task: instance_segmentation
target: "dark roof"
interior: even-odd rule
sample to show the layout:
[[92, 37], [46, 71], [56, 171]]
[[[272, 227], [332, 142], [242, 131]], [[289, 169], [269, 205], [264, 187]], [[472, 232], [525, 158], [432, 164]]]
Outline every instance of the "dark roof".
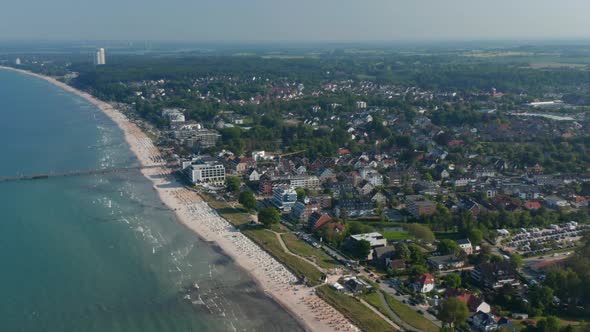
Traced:
[[395, 247], [389, 247], [385, 246], [387, 247], [379, 247], [374, 249], [374, 255], [377, 259], [381, 258], [385, 255], [394, 254], [396, 250]]

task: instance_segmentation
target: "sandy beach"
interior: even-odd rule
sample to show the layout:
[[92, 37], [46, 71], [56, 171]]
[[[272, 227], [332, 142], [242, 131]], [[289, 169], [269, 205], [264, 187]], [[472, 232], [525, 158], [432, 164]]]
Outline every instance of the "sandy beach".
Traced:
[[315, 294], [313, 288], [302, 285], [296, 285], [297, 278], [280, 263], [237, 230], [231, 224], [221, 217], [197, 194], [176, 181], [167, 167], [159, 151], [152, 142], [138, 126], [127, 119], [125, 115], [115, 109], [108, 103], [98, 100], [89, 94], [49, 77], [9, 67], [0, 66], [0, 68], [38, 77], [81, 97], [95, 105], [114, 121], [123, 132], [128, 144], [143, 166], [163, 166], [158, 167], [142, 169], [143, 175], [150, 180], [163, 203], [175, 213], [179, 222], [185, 225], [203, 239], [215, 243], [241, 267], [250, 273], [264, 291], [298, 319], [308, 331], [357, 331], [358, 329], [343, 316]]

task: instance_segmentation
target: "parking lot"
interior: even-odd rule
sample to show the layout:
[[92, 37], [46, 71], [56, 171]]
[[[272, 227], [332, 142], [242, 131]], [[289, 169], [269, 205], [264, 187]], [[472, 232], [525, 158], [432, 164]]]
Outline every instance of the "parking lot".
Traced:
[[541, 229], [536, 228], [522, 229], [518, 234], [514, 235], [506, 245], [505, 249], [527, 256], [542, 254], [548, 251], [565, 249], [575, 247], [577, 242], [581, 239], [583, 231], [587, 225], [578, 225], [574, 223], [569, 223], [559, 226], [553, 225], [549, 228]]

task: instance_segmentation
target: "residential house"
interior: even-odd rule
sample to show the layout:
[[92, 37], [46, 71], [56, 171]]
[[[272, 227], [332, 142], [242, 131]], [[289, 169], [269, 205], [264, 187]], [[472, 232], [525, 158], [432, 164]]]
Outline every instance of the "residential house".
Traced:
[[462, 178], [458, 178], [453, 181], [453, 185], [456, 187], [464, 187], [470, 184], [471, 183], [475, 183], [476, 181], [476, 179], [469, 177], [460, 177]]
[[365, 292], [373, 288], [372, 287], [368, 282], [367, 282], [362, 279], [361, 279], [354, 276], [350, 277], [347, 277], [343, 278], [343, 282], [349, 290], [356, 294]]
[[368, 181], [359, 188], [359, 192], [364, 196], [370, 194], [375, 188], [375, 186], [369, 182]]
[[487, 187], [484, 187], [482, 191], [483, 191], [485, 197], [489, 199], [493, 198], [496, 196], [497, 192], [496, 188], [489, 186], [485, 186]]
[[319, 212], [320, 211], [315, 211], [310, 214], [310, 215], [308, 219], [308, 228], [313, 231], [328, 223], [332, 221], [331, 217], [328, 214]]
[[474, 331], [485, 332], [494, 331], [498, 329], [498, 325], [497, 322], [496, 317], [489, 313], [479, 312], [469, 318], [468, 321]]
[[462, 259], [459, 258], [455, 255], [447, 255], [443, 256], [432, 256], [428, 258], [428, 263], [434, 270], [439, 271], [451, 270], [463, 267], [465, 263]]
[[320, 210], [320, 205], [315, 202], [311, 201], [307, 199], [303, 201], [298, 200], [291, 209], [291, 213], [290, 216], [292, 220], [295, 220], [300, 223], [306, 223], [313, 212]]
[[336, 175], [330, 168], [326, 168], [322, 170], [321, 171], [318, 176], [320, 182], [332, 181], [336, 180]]
[[588, 205], [588, 201], [585, 197], [577, 195], [574, 195], [570, 201], [572, 206], [577, 207], [575, 208], [587, 207]]
[[383, 205], [387, 203], [387, 197], [382, 192], [378, 191], [373, 194], [371, 198], [371, 201], [375, 202], [375, 203]]
[[402, 271], [406, 270], [406, 262], [402, 259], [386, 259], [385, 266], [386, 270]]
[[254, 168], [252, 168], [246, 172], [246, 178], [251, 182], [255, 182], [260, 180], [261, 174]]
[[473, 253], [473, 248], [471, 243], [469, 239], [460, 239], [456, 241], [460, 248], [468, 255], [472, 255]]
[[536, 210], [541, 208], [541, 203], [538, 201], [526, 201], [523, 205], [524, 208], [528, 210]]
[[387, 247], [378, 247], [374, 249], [373, 254], [373, 260], [378, 266], [385, 267], [387, 262], [394, 258], [395, 257], [397, 253], [395, 247], [389, 246], [385, 246]]
[[414, 288], [418, 291], [422, 293], [427, 293], [433, 290], [434, 290], [435, 284], [435, 279], [433, 275], [428, 273], [423, 273], [417, 277], [416, 281], [414, 284]]
[[491, 313], [491, 306], [487, 303], [478, 297], [473, 294], [469, 293], [463, 293], [456, 296], [459, 300], [467, 304], [470, 312], [478, 313], [476, 312]]
[[545, 204], [550, 208], [561, 208], [569, 206], [569, 203], [564, 199], [560, 197], [556, 196], [549, 196], [544, 198]]
[[472, 172], [473, 174], [476, 178], [489, 177], [494, 177], [496, 176], [496, 172], [495, 170], [491, 168], [477, 167], [478, 168], [474, 168]]
[[253, 158], [247, 157], [241, 157], [236, 161], [236, 165], [235, 168], [237, 173], [243, 174], [249, 169], [257, 167], [256, 166], [256, 162]]

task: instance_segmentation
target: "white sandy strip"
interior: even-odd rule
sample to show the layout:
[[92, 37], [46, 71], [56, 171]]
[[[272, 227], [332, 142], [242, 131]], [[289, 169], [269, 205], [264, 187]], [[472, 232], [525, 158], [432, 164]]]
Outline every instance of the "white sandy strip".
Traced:
[[[144, 176], [152, 182], [163, 203], [175, 212], [179, 221], [205, 240], [215, 242], [226, 253], [234, 259], [237, 264], [250, 273], [264, 291], [271, 296], [300, 321], [309, 331], [359, 331], [346, 318], [317, 296], [312, 288], [295, 284], [297, 278], [280, 263], [237, 230], [228, 222], [222, 218], [195, 193], [187, 189], [170, 176], [170, 170], [164, 167], [158, 168], [141, 169]], [[125, 138], [131, 149], [144, 166], [165, 164], [158, 150], [142, 130], [109, 104], [99, 100], [88, 94], [49, 77], [9, 67], [0, 66], [0, 69], [7, 69], [34, 76], [45, 80], [85, 99], [98, 107], [120, 127], [124, 133]]]

